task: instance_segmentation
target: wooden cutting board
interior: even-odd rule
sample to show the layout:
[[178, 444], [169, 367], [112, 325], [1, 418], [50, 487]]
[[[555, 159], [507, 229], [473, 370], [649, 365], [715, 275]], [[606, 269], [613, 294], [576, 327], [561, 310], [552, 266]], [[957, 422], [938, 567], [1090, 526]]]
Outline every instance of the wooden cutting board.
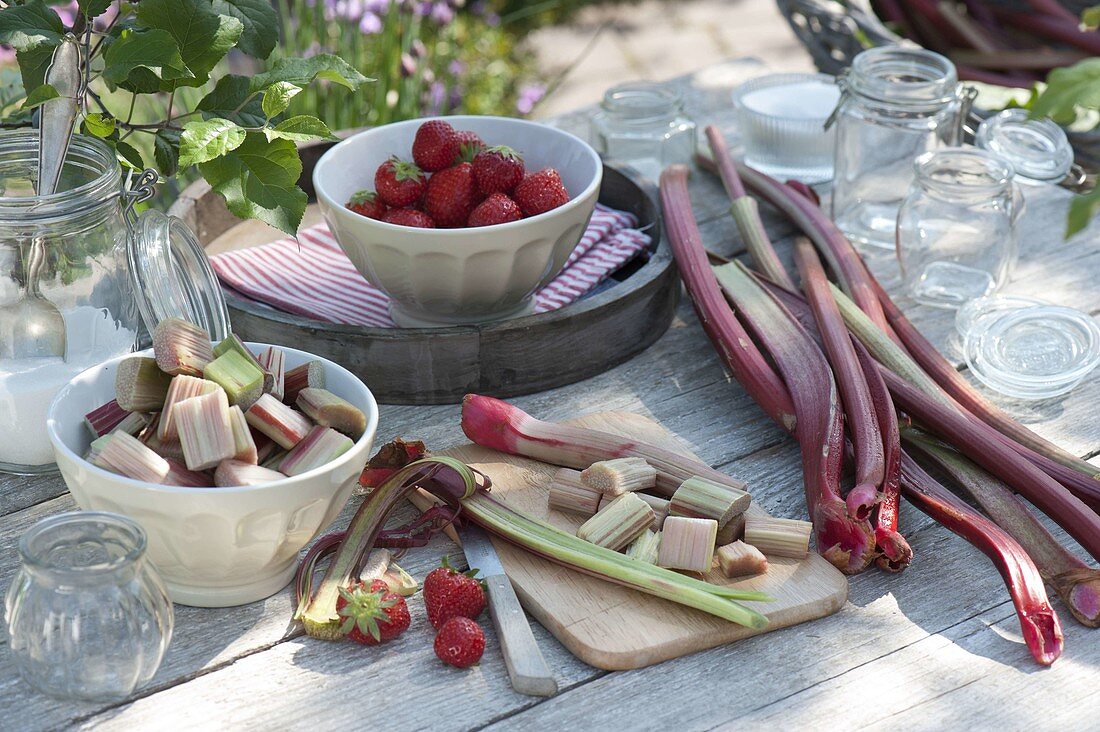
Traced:
[[[774, 630], [833, 614], [845, 603], [848, 587], [845, 576], [814, 552], [803, 560], [769, 558], [769, 571], [763, 576], [729, 580], [713, 569], [706, 577], [707, 581], [746, 589], [766, 591], [776, 602], [752, 604], [772, 621], [764, 630], [752, 630], [686, 607], [573, 571], [494, 539], [501, 561], [525, 609], [575, 655], [592, 666], [608, 670], [623, 670], [643, 667], [764, 632]], [[545, 520], [572, 533], [583, 521], [581, 517], [547, 509], [548, 484], [557, 467], [473, 445], [465, 445], [445, 451], [486, 473], [492, 479], [494, 494], [522, 511]], [[633, 413], [603, 411], [571, 421], [575, 424], [658, 444], [692, 454], [682, 442], [655, 421]], [[764, 513], [754, 502], [748, 511]]]

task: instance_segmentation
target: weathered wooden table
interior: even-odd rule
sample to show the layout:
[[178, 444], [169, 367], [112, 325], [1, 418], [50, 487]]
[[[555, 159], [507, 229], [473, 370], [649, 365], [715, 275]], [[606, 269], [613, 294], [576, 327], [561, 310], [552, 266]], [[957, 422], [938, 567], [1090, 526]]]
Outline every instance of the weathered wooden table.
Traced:
[[[244, 607], [216, 610], [176, 606], [175, 638], [153, 683], [123, 703], [108, 706], [55, 700], [35, 693], [16, 676], [3, 634], [0, 639], [0, 729], [55, 729], [69, 726], [114, 729], [332, 729], [356, 727], [398, 729], [551, 728], [555, 729], [852, 728], [1097, 728], [1100, 680], [1100, 638], [1063, 613], [1066, 653], [1051, 669], [1036, 667], [1020, 640], [1018, 624], [1004, 586], [990, 562], [969, 545], [905, 504], [900, 523], [916, 553], [912, 566], [900, 577], [873, 570], [852, 579], [849, 603], [834, 616], [636, 671], [609, 673], [579, 663], [539, 625], [534, 629], [562, 690], [550, 700], [520, 696], [511, 690], [489, 620], [487, 649], [481, 666], [464, 672], [445, 667], [433, 656], [431, 632], [418, 596], [410, 602], [414, 626], [397, 641], [375, 649], [308, 639], [287, 630], [292, 607], [289, 591]], [[514, 400], [537, 416], [558, 420], [588, 411], [619, 409], [648, 414], [681, 435], [711, 464], [750, 481], [756, 499], [777, 516], [804, 517], [798, 450], [726, 376], [685, 299], [673, 327], [657, 344], [631, 362], [577, 385]], [[1061, 240], [1067, 195], [1057, 190], [1030, 189], [1021, 239], [1021, 261], [1009, 291], [1048, 298], [1095, 313], [1100, 307], [1100, 225], [1066, 242]], [[16, 540], [43, 516], [74, 508], [61, 479], [0, 477], [0, 587], [6, 589], [17, 566]], [[1100, 427], [1095, 417], [1100, 381], [1096, 376], [1062, 399], [1034, 404], [1004, 402], [1005, 406], [1045, 436], [1090, 459], [1100, 451]], [[440, 448], [462, 440], [456, 407], [383, 407], [379, 439], [417, 436]], [[700, 173], [693, 181], [695, 210], [710, 247], [735, 255], [742, 249], [718, 182]], [[732, 131], [729, 112], [722, 110], [723, 85], [758, 69], [740, 62], [680, 80], [687, 93], [689, 110]], [[899, 299], [909, 315], [944, 351], [956, 357], [951, 315]], [[401, 563], [420, 579], [446, 553], [462, 564], [461, 552], [443, 536], [408, 554]], [[893, 292], [897, 291], [896, 263], [884, 256], [871, 265]], [[768, 227], [776, 239], [790, 233], [790, 225], [769, 214]], [[583, 124], [583, 112], [558, 121], [575, 129]], [[358, 502], [354, 498], [337, 523], [344, 526]]]

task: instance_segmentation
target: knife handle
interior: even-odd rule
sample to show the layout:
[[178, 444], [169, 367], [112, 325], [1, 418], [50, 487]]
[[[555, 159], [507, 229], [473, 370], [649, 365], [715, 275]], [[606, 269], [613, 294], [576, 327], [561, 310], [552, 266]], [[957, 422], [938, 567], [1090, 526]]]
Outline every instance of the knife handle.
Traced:
[[488, 594], [489, 608], [497, 632], [512, 686], [519, 693], [535, 696], [551, 696], [557, 692], [557, 685], [539, 649], [525, 614], [510, 582], [505, 575], [499, 574], [485, 578]]

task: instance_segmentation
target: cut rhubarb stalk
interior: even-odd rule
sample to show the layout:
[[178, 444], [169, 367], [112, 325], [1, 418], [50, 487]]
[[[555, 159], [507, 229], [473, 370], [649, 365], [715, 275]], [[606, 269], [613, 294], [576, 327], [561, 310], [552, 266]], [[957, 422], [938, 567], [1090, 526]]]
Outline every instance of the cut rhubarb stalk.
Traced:
[[260, 465], [271, 470], [279, 470], [282, 462], [288, 453], [288, 451], [280, 449], [275, 449]]
[[357, 440], [366, 432], [367, 420], [365, 414], [349, 402], [327, 390], [319, 388], [306, 387], [299, 391], [296, 404], [300, 410], [318, 424], [332, 428]]
[[608, 495], [617, 496], [630, 492], [655, 488], [657, 471], [642, 458], [633, 457], [598, 461], [581, 472], [581, 480], [585, 485]]
[[111, 430], [111, 433], [118, 432], [124, 432], [132, 436], [136, 436], [148, 426], [151, 418], [149, 414], [135, 412], [131, 412]]
[[734, 516], [728, 521], [724, 525], [720, 526], [716, 539], [716, 546], [722, 546], [743, 538], [744, 530], [746, 522], [746, 514], [739, 514]]
[[597, 545], [616, 551], [623, 549], [628, 545], [640, 534], [651, 526], [654, 519], [653, 512], [645, 502], [629, 492], [617, 498], [579, 527], [576, 536]]
[[226, 393], [220, 389], [207, 394], [190, 398], [175, 404], [174, 419], [188, 469], [198, 471], [215, 467], [222, 461], [233, 457], [235, 449]]
[[97, 438], [92, 441], [84, 455], [84, 459], [88, 462], [98, 465], [97, 458], [102, 450], [111, 439], [111, 435], [107, 434]]
[[301, 390], [305, 388], [326, 388], [325, 370], [323, 363], [315, 360], [285, 371], [284, 376], [284, 390], [283, 401], [287, 404], [295, 404]]
[[296, 476], [325, 465], [349, 450], [354, 444], [350, 438], [328, 427], [317, 425], [285, 456], [280, 464], [280, 470], [290, 476]]
[[402, 568], [395, 562], [391, 562], [389, 568], [381, 578], [387, 585], [390, 591], [395, 593], [404, 597], [410, 597], [416, 594], [419, 585], [415, 578]]
[[217, 487], [228, 487], [254, 485], [283, 479], [288, 477], [280, 472], [248, 463], [228, 459], [219, 463], [214, 475], [214, 482]]
[[659, 497], [640, 492], [635, 494], [649, 505], [654, 512], [655, 516], [653, 530], [659, 531], [665, 518], [669, 515], [669, 511], [670, 501]]
[[206, 473], [189, 470], [184, 463], [170, 458], [166, 458], [170, 470], [163, 481], [164, 485], [191, 487], [214, 487], [215, 483], [212, 477]]
[[272, 346], [270, 346], [255, 358], [266, 374], [270, 376], [271, 383], [269, 387], [265, 376], [265, 391], [280, 400], [284, 398], [285, 357], [283, 351]]
[[902, 488], [906, 497], [918, 508], [986, 554], [994, 563], [1006, 583], [1019, 619], [1024, 640], [1036, 662], [1049, 666], [1060, 656], [1063, 649], [1063, 634], [1059, 620], [1047, 598], [1040, 573], [1024, 549], [1005, 531], [952, 494], [930, 476], [907, 454], [902, 455]]
[[233, 460], [255, 464], [259, 464], [259, 459], [257, 447], [253, 439], [252, 432], [241, 408], [235, 405], [229, 408], [230, 421], [234, 443], [235, 452], [233, 456]]
[[368, 555], [364, 561], [359, 573], [359, 579], [364, 582], [369, 586], [372, 580], [381, 579], [390, 566], [392, 559], [392, 554], [387, 548], [378, 548], [370, 551]]
[[95, 465], [130, 478], [149, 483], [159, 484], [163, 483], [170, 470], [168, 462], [134, 437], [124, 432], [113, 432], [95, 455]]
[[121, 407], [116, 400], [111, 400], [85, 415], [85, 423], [94, 438], [102, 437], [110, 432], [131, 413]]
[[681, 484], [670, 500], [668, 510], [669, 515], [686, 517], [709, 518], [716, 520], [720, 528], [735, 515], [740, 514], [747, 510], [751, 501], [751, 496], [747, 492], [711, 482], [702, 478], [694, 477]]
[[156, 363], [164, 373], [175, 375], [201, 376], [206, 365], [214, 359], [209, 333], [184, 319], [169, 317], [157, 324], [151, 336]]
[[246, 418], [250, 426], [268, 437], [281, 447], [288, 450], [298, 444], [312, 428], [312, 423], [303, 415], [282, 403], [269, 394], [263, 394], [253, 406], [246, 411]]
[[274, 375], [264, 370], [257, 357], [244, 343], [239, 337], [232, 333], [212, 349], [216, 359], [230, 352], [236, 352], [264, 373], [263, 393], [269, 393], [274, 386]]
[[152, 450], [163, 457], [183, 462], [184, 458], [182, 447], [177, 439], [167, 442], [161, 440], [158, 435], [160, 422], [163, 418], [163, 413], [156, 413], [150, 422], [137, 437]]
[[211, 393], [220, 389], [219, 385], [211, 381], [186, 375], [182, 375], [173, 378], [164, 402], [164, 406], [158, 423], [157, 436], [161, 442], [166, 443], [179, 439], [174, 419], [174, 407], [179, 402], [193, 397]]
[[117, 402], [122, 409], [129, 412], [144, 412], [159, 411], [163, 406], [172, 378], [160, 369], [153, 358], [135, 356], [125, 359], [119, 363], [116, 372], [115, 390]]
[[628, 557], [651, 564], [657, 564], [659, 549], [661, 541], [661, 534], [652, 530], [645, 530], [627, 547], [625, 553]]
[[461, 426], [467, 437], [477, 444], [511, 454], [528, 457], [555, 465], [583, 470], [598, 461], [624, 457], [641, 457], [657, 471], [656, 490], [670, 497], [684, 480], [696, 476], [743, 490], [745, 483], [719, 472], [692, 458], [649, 444], [586, 428], [540, 421], [506, 402], [490, 397], [469, 394], [463, 400]]
[[256, 447], [256, 464], [263, 464], [272, 454], [280, 449], [278, 445], [270, 438], [266, 435], [250, 427], [250, 435]]
[[717, 549], [716, 553], [720, 569], [727, 578], [762, 574], [767, 571], [767, 558], [758, 548], [739, 540], [735, 542], [721, 546]]
[[236, 351], [232, 350], [218, 357], [207, 365], [204, 371], [205, 378], [218, 384], [225, 390], [230, 404], [238, 405], [245, 410], [252, 406], [263, 393], [264, 383], [264, 373], [261, 368]]
[[710, 519], [669, 516], [665, 521], [662, 529], [657, 564], [661, 567], [706, 573], [711, 569], [718, 526], [716, 520]]
[[594, 515], [599, 509], [599, 505], [603, 494], [599, 491], [584, 485], [581, 481], [580, 472], [566, 468], [560, 468], [555, 474], [549, 487], [548, 506], [553, 509], [589, 516]]
[[764, 516], [751, 515], [746, 517], [743, 541], [757, 548], [766, 555], [802, 559], [807, 556], [809, 549], [809, 541], [813, 526], [810, 522]]

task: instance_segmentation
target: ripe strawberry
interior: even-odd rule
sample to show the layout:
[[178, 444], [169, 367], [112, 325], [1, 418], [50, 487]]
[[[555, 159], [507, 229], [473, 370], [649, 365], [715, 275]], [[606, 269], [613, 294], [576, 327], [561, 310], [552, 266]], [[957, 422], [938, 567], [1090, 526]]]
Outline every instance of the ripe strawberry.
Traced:
[[375, 176], [375, 187], [379, 195], [386, 204], [393, 207], [402, 207], [409, 206], [419, 201], [426, 188], [427, 180], [422, 170], [412, 163], [394, 156], [378, 167]]
[[386, 213], [388, 208], [375, 192], [364, 189], [355, 193], [351, 198], [346, 205], [348, 209], [363, 216], [374, 219], [381, 220]]
[[485, 646], [484, 634], [480, 626], [474, 621], [464, 617], [454, 617], [443, 624], [434, 642], [434, 649], [438, 658], [447, 664], [460, 668], [466, 668], [478, 662], [482, 657]]
[[525, 216], [534, 216], [556, 208], [568, 202], [570, 197], [557, 171], [552, 168], [546, 168], [534, 173], [528, 174], [516, 187], [512, 197], [519, 205]]
[[473, 177], [472, 164], [463, 162], [435, 173], [429, 180], [424, 205], [425, 210], [439, 227], [464, 227], [470, 213], [476, 203], [476, 187]]
[[436, 224], [429, 215], [416, 209], [408, 208], [393, 208], [388, 211], [381, 220], [385, 222], [402, 226], [421, 228], [436, 228]]
[[373, 580], [369, 587], [361, 581], [346, 589], [341, 589], [337, 602], [337, 611], [342, 621], [341, 630], [350, 640], [367, 645], [375, 645], [396, 638], [409, 627], [411, 619], [407, 605], [403, 597], [389, 591], [385, 583], [380, 580]]
[[516, 186], [524, 178], [524, 165], [522, 157], [514, 150], [505, 146], [495, 146], [484, 150], [476, 156], [473, 162], [475, 180], [479, 188], [483, 193], [488, 194], [496, 192], [511, 193]]
[[454, 162], [472, 162], [477, 155], [486, 147], [481, 138], [474, 132], [466, 130], [461, 130], [456, 133], [459, 141], [459, 153]]
[[518, 205], [504, 193], [494, 192], [474, 208], [468, 219], [467, 225], [471, 227], [488, 226], [522, 219], [522, 213]]
[[460, 141], [454, 128], [447, 122], [440, 120], [432, 120], [422, 124], [417, 130], [412, 147], [413, 160], [425, 171], [432, 172], [440, 171], [451, 165], [459, 154]]
[[428, 574], [423, 583], [423, 598], [429, 621], [435, 628], [439, 628], [450, 619], [458, 616], [475, 619], [483, 612], [486, 602], [485, 593], [480, 581], [474, 578], [478, 570], [472, 569], [465, 574], [452, 569], [445, 556], [441, 566]]

